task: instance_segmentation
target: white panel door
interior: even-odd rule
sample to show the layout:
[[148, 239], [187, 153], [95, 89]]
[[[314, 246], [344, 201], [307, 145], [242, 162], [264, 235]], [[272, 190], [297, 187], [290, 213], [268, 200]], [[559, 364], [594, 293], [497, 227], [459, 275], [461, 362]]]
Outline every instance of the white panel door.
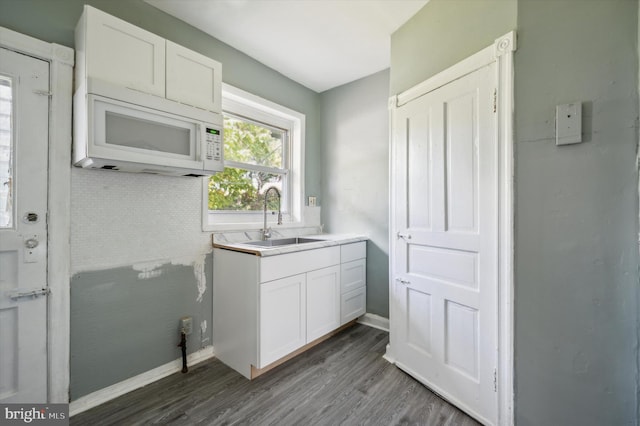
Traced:
[[260, 284], [260, 321], [259, 364], [258, 368], [262, 368], [298, 349], [306, 344], [306, 274], [297, 275]]
[[48, 109], [49, 63], [0, 48], [0, 403], [47, 403], [47, 283], [46, 279], [47, 227], [46, 223], [47, 205]]
[[494, 107], [495, 65], [489, 65], [465, 76], [412, 101], [398, 109], [394, 126], [394, 158], [395, 220], [393, 231], [398, 237], [392, 265], [395, 279], [393, 301], [396, 305], [397, 321], [394, 352], [397, 364], [453, 403], [487, 424], [495, 424], [497, 420], [497, 396], [494, 385], [494, 374], [497, 363], [497, 249], [498, 197], [497, 144]]
[[332, 331], [340, 326], [340, 264], [330, 267], [314, 271], [307, 273], [306, 282], [306, 325], [307, 343], [312, 341]]

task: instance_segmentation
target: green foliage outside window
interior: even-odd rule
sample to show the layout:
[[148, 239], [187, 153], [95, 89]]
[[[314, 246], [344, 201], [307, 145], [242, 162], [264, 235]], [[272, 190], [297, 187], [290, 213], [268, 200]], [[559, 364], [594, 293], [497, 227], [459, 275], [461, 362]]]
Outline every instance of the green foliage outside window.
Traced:
[[[283, 148], [286, 132], [276, 129], [271, 129], [264, 126], [232, 117], [225, 117], [224, 124], [224, 151], [225, 161], [231, 161], [245, 164], [246, 168], [225, 167], [224, 171], [210, 177], [208, 205], [209, 210], [248, 211], [263, 210], [263, 191], [273, 185], [281, 191], [283, 178], [283, 174], [251, 169], [252, 165], [267, 167], [271, 169], [283, 169]], [[268, 208], [272, 210], [277, 209], [277, 197], [270, 197]]]

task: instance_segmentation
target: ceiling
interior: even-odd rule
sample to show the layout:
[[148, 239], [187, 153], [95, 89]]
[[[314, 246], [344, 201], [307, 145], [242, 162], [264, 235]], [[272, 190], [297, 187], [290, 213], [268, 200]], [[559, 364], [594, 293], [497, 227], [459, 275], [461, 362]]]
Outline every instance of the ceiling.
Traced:
[[369, 75], [390, 67], [390, 35], [426, 4], [429, 0], [144, 0], [148, 3], [194, 26], [316, 92], [321, 92]]

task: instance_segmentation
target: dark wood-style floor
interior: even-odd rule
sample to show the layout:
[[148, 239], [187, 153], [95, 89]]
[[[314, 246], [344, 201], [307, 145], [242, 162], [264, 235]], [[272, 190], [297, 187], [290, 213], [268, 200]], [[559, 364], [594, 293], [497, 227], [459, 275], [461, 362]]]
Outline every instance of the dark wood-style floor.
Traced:
[[92, 409], [71, 418], [71, 425], [127, 425], [150, 424], [195, 425], [361, 425], [478, 425], [476, 421], [443, 400], [406, 374], [382, 358], [388, 339], [388, 333], [362, 325], [355, 325], [251, 382], [215, 359], [193, 366], [187, 374], [178, 373]]

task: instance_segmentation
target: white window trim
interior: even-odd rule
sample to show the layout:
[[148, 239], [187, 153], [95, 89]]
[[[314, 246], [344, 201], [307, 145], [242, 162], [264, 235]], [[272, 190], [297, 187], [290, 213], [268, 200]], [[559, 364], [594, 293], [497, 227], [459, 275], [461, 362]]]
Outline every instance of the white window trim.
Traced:
[[[305, 133], [305, 115], [273, 102], [222, 82], [222, 110], [234, 114], [248, 117], [289, 130], [291, 141], [289, 147], [289, 169], [290, 189], [288, 193], [290, 209], [283, 224], [278, 228], [291, 228], [305, 226], [303, 214], [304, 206], [304, 155]], [[259, 229], [263, 228], [263, 212], [213, 212], [208, 210], [208, 178], [203, 178], [203, 194], [202, 207], [203, 231]], [[267, 220], [269, 225], [275, 224], [276, 216], [268, 215]]]

